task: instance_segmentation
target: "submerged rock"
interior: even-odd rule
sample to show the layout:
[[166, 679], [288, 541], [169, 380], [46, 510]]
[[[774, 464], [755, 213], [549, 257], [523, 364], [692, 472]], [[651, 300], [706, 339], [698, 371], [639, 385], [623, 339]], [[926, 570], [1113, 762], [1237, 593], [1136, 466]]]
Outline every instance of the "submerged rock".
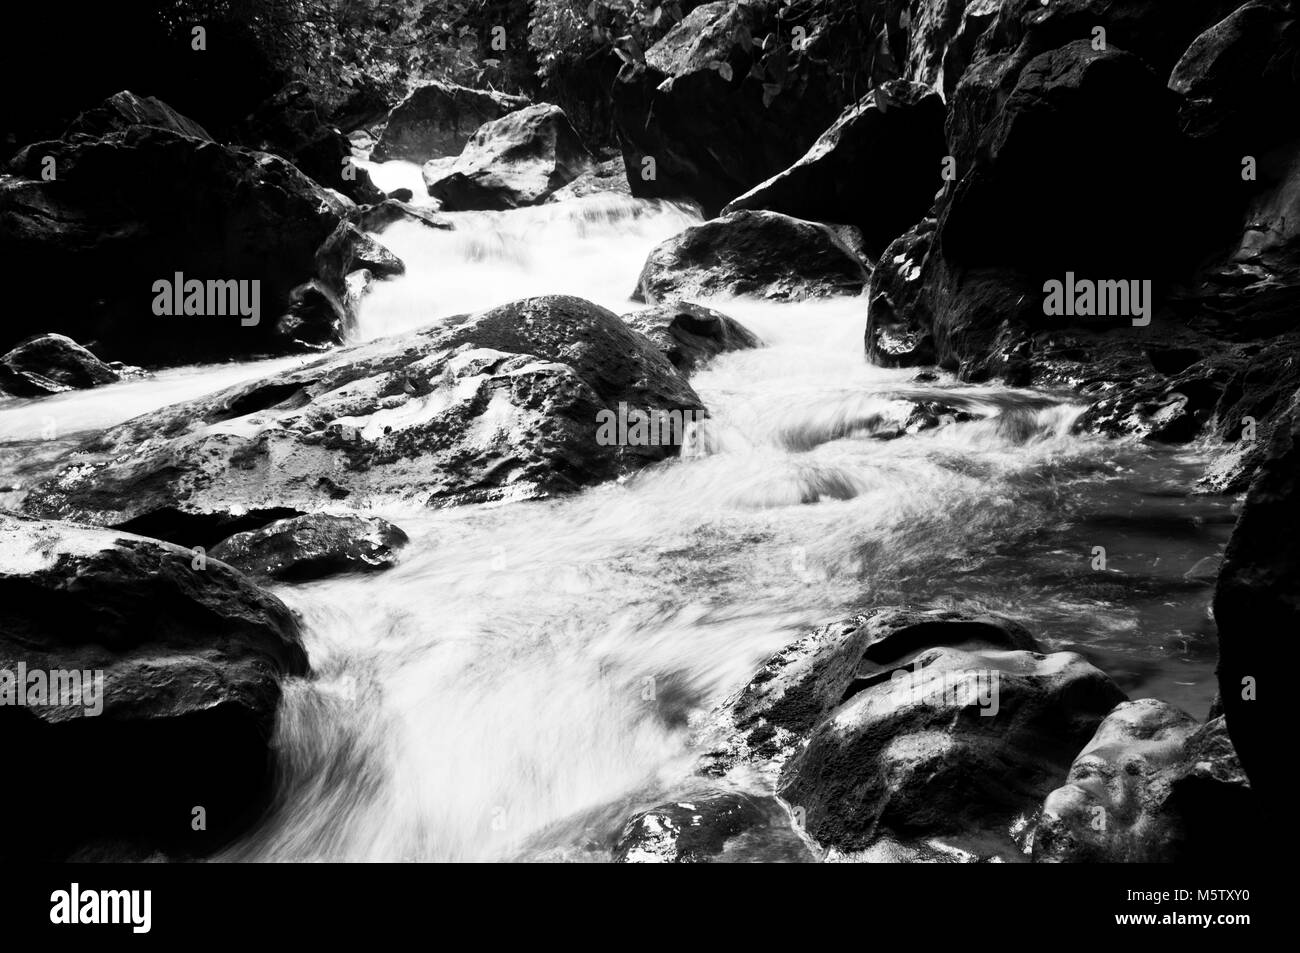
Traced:
[[[0, 857], [59, 859], [92, 840], [143, 855], [158, 849], [186, 857], [206, 853], [252, 822], [268, 799], [274, 756], [270, 744], [283, 676], [307, 674], [307, 660], [295, 620], [285, 605], [230, 567], [175, 546], [135, 536], [0, 514], [0, 719], [8, 756], [33, 778], [63, 777], [70, 763], [94, 790], [79, 784], [10, 783], [0, 786], [0, 810], [16, 821], [0, 846]], [[37, 692], [47, 673], [57, 673], [49, 685]], [[193, 824], [201, 808], [205, 828]]]
[[687, 301], [662, 305], [623, 315], [623, 319], [631, 327], [648, 338], [681, 373], [688, 375], [719, 354], [731, 351], [761, 347], [762, 343], [755, 335], [734, 319], [714, 310]]
[[500, 119], [486, 123], [474, 135], [454, 161], [435, 160], [425, 165], [424, 178], [429, 195], [439, 200], [444, 210], [509, 209], [538, 204], [594, 166], [594, 160], [560, 108], [549, 104], [537, 104], [517, 110]]
[[688, 228], [650, 251], [632, 298], [652, 304], [716, 295], [746, 295], [774, 300], [793, 300], [860, 293], [869, 278], [869, 270], [846, 243], [828, 226], [766, 211], [741, 211]]
[[390, 112], [383, 132], [370, 155], [375, 161], [404, 160], [421, 163], [433, 158], [458, 155], [473, 135], [484, 124], [530, 104], [526, 98], [484, 90], [478, 90], [442, 82], [432, 82], [414, 90]]
[[1048, 795], [1032, 841], [1035, 862], [1085, 862], [1136, 863], [1238, 860], [1254, 853], [1256, 808], [1249, 785], [1227, 735], [1222, 716], [1204, 725], [1178, 709], [1154, 698], [1121, 703], [1101, 723], [1096, 734], [1072, 764], [1065, 785]]
[[346, 572], [366, 572], [387, 569], [395, 563], [397, 551], [409, 541], [406, 533], [381, 518], [318, 513], [273, 522], [256, 530], [235, 534], [211, 549], [209, 556], [233, 566], [257, 578], [285, 581], [304, 581]]
[[66, 336], [55, 334], [47, 334], [27, 339], [0, 358], [0, 390], [19, 396], [43, 396], [75, 389], [83, 389], [117, 381], [120, 377], [119, 373], [98, 359], [88, 350]]
[[449, 219], [428, 208], [412, 205], [407, 201], [389, 198], [381, 202], [360, 208], [355, 218], [356, 225], [364, 231], [379, 233], [394, 223], [402, 221], [419, 223], [427, 227], [449, 231], [455, 227]]
[[[352, 347], [309, 365], [135, 418], [86, 442], [69, 467], [29, 492], [24, 504], [32, 514], [72, 517], [99, 525], [123, 526], [192, 545], [211, 543], [277, 519], [330, 508], [340, 500], [380, 502], [415, 499], [434, 506], [559, 494], [628, 473], [674, 454], [702, 406], [694, 391], [654, 347], [611, 312], [576, 297], [550, 296], [523, 300], [407, 334]], [[650, 434], [626, 430], [621, 441], [606, 421], [635, 414], [661, 418]]]
[[615, 863], [735, 863], [758, 862], [812, 862], [816, 859], [811, 850], [792, 828], [788, 811], [774, 798], [756, 797], [737, 792], [707, 789], [688, 793], [679, 799], [636, 814], [627, 822], [614, 848], [613, 859]]

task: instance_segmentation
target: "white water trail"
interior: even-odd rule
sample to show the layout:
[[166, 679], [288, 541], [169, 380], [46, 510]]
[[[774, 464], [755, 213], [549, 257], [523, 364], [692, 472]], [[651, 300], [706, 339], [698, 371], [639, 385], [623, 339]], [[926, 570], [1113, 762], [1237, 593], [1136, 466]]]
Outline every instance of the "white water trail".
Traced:
[[[379, 860], [604, 859], [622, 818], [691, 782], [691, 721], [745, 682], [763, 658], [811, 626], [878, 602], [982, 598], [1025, 584], [1023, 564], [979, 574], [997, 554], [1061, 520], [1059, 503], [1069, 485], [1099, 485], [1116, 447], [1069, 434], [1077, 408], [1006, 388], [912, 383], [913, 372], [873, 368], [863, 359], [864, 299], [805, 302], [708, 301], [758, 333], [766, 347], [722, 356], [691, 380], [713, 417], [681, 458], [565, 499], [490, 507], [382, 511], [412, 537], [396, 568], [275, 589], [301, 616], [314, 675], [288, 681], [276, 737], [280, 771], [274, 804], [262, 823], [223, 854], [226, 860]], [[454, 213], [455, 232], [399, 223], [381, 237], [408, 265], [407, 275], [379, 284], [362, 305], [357, 338], [386, 336], [530, 295], [567, 292], [624, 313], [639, 307], [627, 298], [652, 246], [696, 220], [690, 211], [665, 203], [601, 196], [510, 213]], [[162, 371], [151, 378], [34, 402], [0, 402], [0, 473], [21, 473], [20, 458], [52, 452], [40, 431], [77, 434], [313, 358]], [[900, 392], [955, 403], [978, 418], [891, 440], [877, 439], [910, 409]], [[1085, 620], [1097, 640], [1139, 626], [1098, 599], [1071, 592], [1060, 614]], [[378, 171], [386, 189], [408, 180], [414, 167], [391, 163]], [[1206, 556], [1189, 543], [1184, 563]]]
[[[811, 303], [712, 302], [756, 331], [767, 347], [723, 356], [692, 381], [713, 415], [698, 448], [630, 479], [559, 500], [491, 507], [383, 512], [412, 536], [398, 566], [378, 576], [340, 578], [276, 591], [303, 615], [315, 677], [289, 687], [278, 736], [282, 770], [278, 801], [262, 826], [227, 853], [228, 859], [485, 860], [518, 856], [602, 860], [608, 833], [596, 820], [612, 805], [650, 800], [691, 773], [690, 719], [744, 682], [761, 660], [809, 625], [871, 600], [876, 583], [982, 544], [1008, 522], [1033, 519], [1005, 483], [1079, 451], [1067, 433], [1074, 411], [1045, 403], [1024, 409], [994, 389], [956, 389], [985, 419], [890, 442], [870, 436], [910, 407], [891, 392], [909, 385], [910, 372], [875, 369], [862, 360], [863, 299]], [[570, 292], [624, 313], [638, 307], [627, 299], [648, 249], [692, 220], [679, 208], [616, 196], [512, 212], [455, 214], [456, 233], [402, 226], [383, 237], [408, 262], [408, 275], [380, 287], [362, 308], [360, 337], [391, 333], [532, 294]]]

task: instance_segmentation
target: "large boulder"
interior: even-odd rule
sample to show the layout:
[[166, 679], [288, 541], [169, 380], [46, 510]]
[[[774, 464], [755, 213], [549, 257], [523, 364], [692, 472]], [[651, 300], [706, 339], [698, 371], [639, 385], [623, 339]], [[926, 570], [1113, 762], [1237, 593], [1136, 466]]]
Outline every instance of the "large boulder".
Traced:
[[98, 359], [90, 351], [63, 335], [45, 334], [25, 340], [0, 358], [0, 390], [18, 396], [32, 397], [52, 394], [74, 389], [84, 389], [120, 380], [119, 373]]
[[[284, 675], [306, 675], [307, 661], [296, 622], [286, 606], [231, 568], [185, 549], [136, 536], [0, 514], [0, 717], [7, 757], [23, 768], [24, 782], [0, 785], [0, 811], [15, 821], [0, 848], [6, 858], [62, 859], [75, 849], [101, 849], [117, 859], [161, 850], [182, 857], [206, 853], [251, 823], [267, 802], [273, 769], [272, 733]], [[92, 796], [79, 784], [37, 782], [66, 775], [70, 764], [81, 778], [96, 779]]]
[[741, 211], [688, 228], [654, 248], [646, 259], [632, 298], [652, 304], [717, 295], [745, 295], [775, 300], [791, 300], [861, 293], [869, 277], [869, 270], [852, 248], [829, 226], [767, 211]]
[[[614, 114], [633, 195], [697, 201], [711, 217], [732, 199], [795, 163], [844, 108], [857, 98], [846, 78], [864, 70], [875, 35], [868, 35], [870, 17], [856, 5], [831, 3], [823, 0], [789, 6], [766, 0], [735, 4], [721, 0], [697, 6], [644, 53], [644, 60], [625, 64], [613, 88]], [[791, 40], [797, 27], [805, 39], [796, 46]], [[866, 88], [868, 77], [862, 75], [859, 90]]]
[[79, 114], [63, 134], [65, 138], [75, 135], [88, 135], [97, 138], [111, 133], [124, 131], [132, 126], [143, 125], [162, 128], [178, 134], [212, 142], [213, 137], [199, 124], [173, 109], [167, 104], [152, 96], [139, 96], [126, 89], [111, 96], [99, 105]]
[[46, 331], [66, 334], [94, 350], [102, 359], [144, 364], [172, 364], [302, 350], [305, 340], [341, 341], [343, 320], [305, 335], [279, 325], [304, 286], [315, 279], [335, 297], [343, 297], [347, 248], [360, 235], [346, 221], [354, 206], [317, 185], [282, 158], [183, 136], [154, 126], [137, 125], [96, 139], [82, 137], [34, 144], [19, 152], [0, 181], [0, 259], [31, 288], [41, 288], [42, 306], [11, 309], [1, 347]]
[[919, 84], [896, 80], [882, 85], [848, 108], [797, 163], [730, 202], [723, 210], [724, 215], [733, 211], [764, 209], [807, 220], [853, 224], [861, 231], [866, 250], [874, 260], [894, 238], [926, 214], [941, 183], [941, 162], [947, 151], [944, 133], [944, 104], [938, 94]]
[[530, 104], [526, 97], [512, 96], [492, 91], [472, 89], [443, 82], [432, 82], [414, 90], [388, 113], [387, 125], [370, 155], [375, 161], [404, 160], [421, 163], [433, 158], [458, 155], [480, 126]]
[[1182, 97], [1180, 121], [1190, 140], [1211, 153], [1223, 177], [1214, 179], [1214, 193], [1227, 192], [1233, 217], [1224, 226], [1222, 247], [1200, 271], [1194, 293], [1203, 318], [1212, 316], [1228, 336], [1263, 336], [1294, 330], [1294, 313], [1300, 301], [1300, 129], [1293, 103], [1300, 94], [1300, 71], [1293, 67], [1300, 48], [1300, 20], [1289, 3], [1253, 0], [1199, 36], [1175, 68], [1169, 86]]
[[481, 126], [454, 161], [435, 160], [425, 165], [424, 178], [429, 195], [439, 200], [444, 210], [505, 209], [536, 205], [595, 166], [595, 162], [560, 108], [545, 103], [525, 107]]
[[322, 185], [334, 189], [359, 203], [380, 202], [384, 196], [371, 180], [368, 172], [355, 164], [350, 141], [338, 128], [324, 121], [321, 108], [304, 83], [297, 81], [287, 85], [263, 103], [239, 124], [235, 131], [235, 139], [245, 147], [278, 155], [290, 160], [298, 169]]
[[688, 375], [721, 353], [761, 347], [762, 343], [754, 334], [734, 319], [717, 311], [689, 302], [677, 302], [658, 306], [623, 315], [623, 319], [634, 329], [648, 338], [669, 360], [679, 372]]
[[395, 563], [397, 551], [409, 540], [404, 532], [385, 520], [375, 517], [318, 513], [273, 522], [259, 529], [235, 534], [211, 549], [209, 555], [259, 579], [299, 582], [347, 572], [368, 572], [386, 569]]
[[1033, 836], [1033, 857], [1036, 862], [1106, 862], [1110, 863], [1223, 862], [1251, 855], [1256, 838], [1252, 792], [1231, 745], [1221, 716], [1204, 725], [1186, 713], [1157, 699], [1143, 699], [1122, 703], [1110, 712], [1071, 766], [1065, 784], [1048, 795]]
[[[1138, 58], [1112, 46], [1100, 51], [1084, 40], [1036, 56], [1019, 71], [1014, 88], [992, 123], [981, 126], [968, 165], [958, 156], [958, 181], [944, 190], [934, 227], [923, 225], [884, 252], [872, 278], [866, 352], [873, 361], [890, 366], [934, 361], [972, 380], [1010, 372], [1030, 361], [1044, 337], [1072, 328], [1094, 333], [1134, 329], [1133, 320], [1150, 319], [1174, 279], [1186, 273], [1207, 242], [1205, 227], [1215, 217], [1187, 200], [1199, 164], [1180, 150], [1173, 96]], [[1139, 280], [1147, 313], [1066, 316], [1047, 312], [1046, 291], [1048, 281], [1066, 282], [1071, 275], [1087, 281]], [[1097, 214], [1095, 195], [1103, 195], [1139, 223], [1159, 223], [1158, 239], [1147, 227], [1117, 228], [1112, 217]], [[961, 107], [979, 82], [969, 74], [959, 87], [948, 131], [980, 111]], [[1061, 183], [1087, 180], [1096, 191], [1063, 187]], [[1137, 336], [1147, 338], [1161, 327], [1160, 318], [1154, 330], [1143, 325]], [[1093, 130], [1081, 140], [1079, 129]]]
[[1274, 645], [1300, 623], [1300, 545], [1293, 530], [1300, 515], [1300, 393], [1296, 394], [1285, 411], [1277, 410], [1278, 420], [1227, 547], [1213, 606], [1219, 634], [1218, 680], [1227, 727], [1252, 786], [1267, 805], [1280, 803], [1281, 767], [1273, 734], [1281, 716], [1277, 701], [1281, 696], [1267, 672], [1278, 671]]
[[[412, 334], [352, 347], [313, 364], [138, 417], [89, 440], [65, 471], [32, 490], [24, 502], [29, 512], [121, 527], [190, 545], [206, 545], [281, 518], [335, 508], [341, 500], [372, 505], [413, 500], [436, 506], [557, 494], [622, 475], [675, 454], [702, 406], [692, 389], [654, 347], [611, 312], [576, 297], [552, 296], [525, 300], [453, 319]], [[613, 418], [628, 426], [605, 426]], [[635, 427], [642, 417], [655, 423]]]
[[1169, 87], [1183, 98], [1180, 115], [1185, 131], [1197, 138], [1231, 136], [1239, 139], [1238, 148], [1260, 142], [1260, 137], [1277, 137], [1270, 145], [1286, 138], [1294, 130], [1295, 122], [1277, 122], [1289, 112], [1298, 77], [1273, 62], [1278, 51], [1294, 45], [1297, 22], [1295, 11], [1283, 0], [1250, 0], [1198, 36], [1188, 47], [1170, 74]]
[[1028, 821], [1105, 715], [1125, 697], [1109, 678], [1073, 653], [1040, 654], [1030, 633], [1000, 617], [945, 610], [883, 608], [822, 628], [774, 655], [747, 686], [727, 701], [713, 719], [704, 770], [721, 775], [740, 767], [769, 778], [814, 841], [840, 852], [879, 852], [925, 860], [935, 851], [957, 849], [981, 858], [1023, 859]]

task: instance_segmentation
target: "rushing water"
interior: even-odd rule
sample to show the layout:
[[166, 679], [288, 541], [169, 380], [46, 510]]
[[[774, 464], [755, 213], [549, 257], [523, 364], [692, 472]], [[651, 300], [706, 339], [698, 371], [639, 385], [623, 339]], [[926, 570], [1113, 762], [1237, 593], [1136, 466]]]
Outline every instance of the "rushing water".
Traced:
[[[622, 481], [559, 500], [443, 510], [381, 509], [412, 537], [398, 566], [386, 572], [275, 589], [302, 616], [314, 676], [288, 683], [276, 740], [281, 756], [275, 803], [262, 824], [225, 853], [226, 859], [605, 859], [611, 834], [628, 814], [690, 784], [692, 720], [747, 680], [761, 660], [810, 626], [876, 603], [933, 602], [990, 609], [1022, 619], [1051, 648], [1083, 652], [1135, 697], [1159, 696], [1203, 717], [1213, 691], [1214, 644], [1204, 560], [1220, 552], [1232, 524], [1230, 501], [1188, 495], [1198, 455], [1071, 435], [1078, 408], [1064, 395], [911, 380], [914, 373], [873, 368], [862, 359], [863, 299], [811, 302], [710, 301], [758, 333], [765, 348], [725, 355], [692, 379], [713, 417], [682, 456]], [[382, 237], [408, 264], [408, 275], [380, 285], [364, 304], [356, 335], [373, 338], [536, 293], [576, 293], [622, 313], [647, 251], [694, 220], [689, 209], [606, 196], [515, 212], [457, 214], [455, 232], [398, 224]], [[84, 394], [0, 405], [0, 477], [13, 478], [51, 417], [62, 435], [85, 431], [297, 361], [178, 370]], [[896, 439], [874, 437], [907, 410], [899, 394], [943, 396], [979, 418]], [[394, 163], [377, 171], [382, 187], [401, 185], [413, 167]], [[1106, 549], [1107, 571], [1093, 569], [1098, 545]]]

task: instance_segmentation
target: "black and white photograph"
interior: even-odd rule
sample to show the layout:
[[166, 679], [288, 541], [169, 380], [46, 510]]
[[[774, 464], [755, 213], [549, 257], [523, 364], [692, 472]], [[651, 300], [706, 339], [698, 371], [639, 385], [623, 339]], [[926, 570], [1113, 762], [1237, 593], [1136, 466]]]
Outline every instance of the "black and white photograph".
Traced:
[[[936, 919], [935, 898], [956, 895], [986, 911], [1020, 896], [1026, 925], [1149, 942], [1199, 930], [1231, 945], [1265, 922], [1253, 906], [1292, 854], [1277, 800], [1296, 725], [1276, 708], [1300, 632], [1300, 1], [1260, 0], [125, 0], [121, 3], [15, 4], [0, 13], [0, 274], [0, 808], [4, 922], [72, 940], [256, 928], [232, 891], [365, 891], [385, 876], [418, 885], [413, 865], [865, 864], [839, 882], [900, 915]], [[634, 884], [602, 875], [591, 906], [627, 905]], [[1077, 898], [1066, 922], [1044, 896]], [[776, 890], [823, 890], [795, 873]]]

